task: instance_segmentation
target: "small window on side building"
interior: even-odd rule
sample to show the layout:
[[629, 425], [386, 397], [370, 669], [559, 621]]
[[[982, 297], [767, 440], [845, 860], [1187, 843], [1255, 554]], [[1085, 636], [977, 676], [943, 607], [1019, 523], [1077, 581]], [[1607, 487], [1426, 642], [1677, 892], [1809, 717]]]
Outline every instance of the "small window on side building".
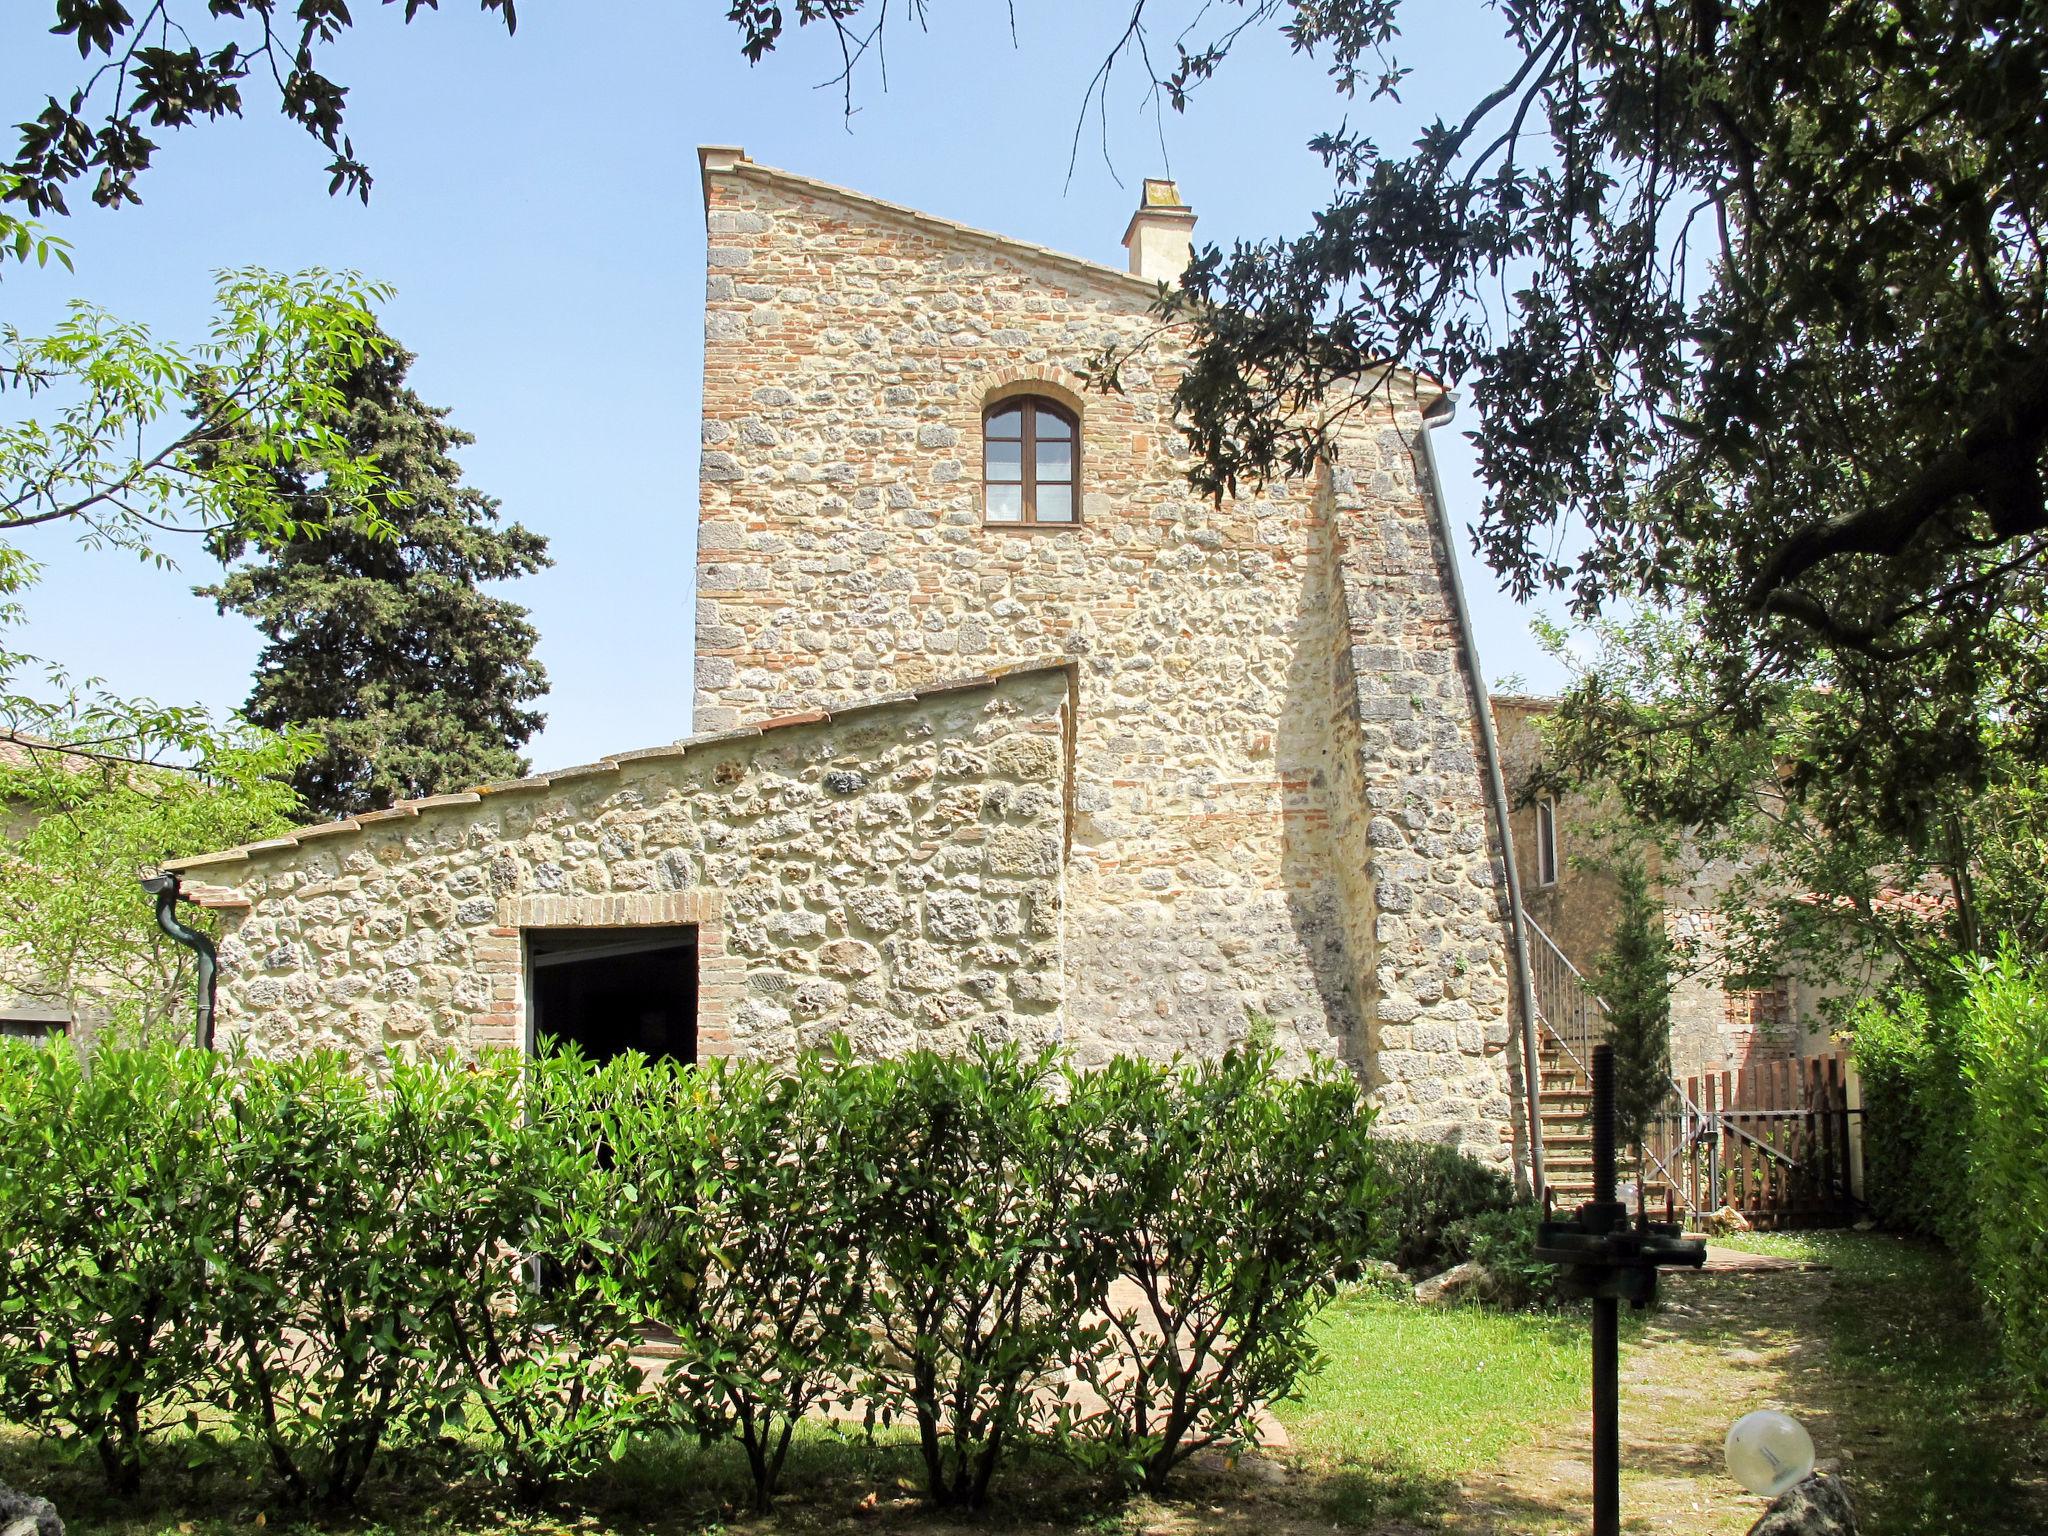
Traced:
[[1539, 887], [1557, 884], [1559, 869], [1555, 801], [1545, 797], [1536, 803], [1536, 847], [1537, 881]]
[[1048, 399], [1023, 395], [998, 402], [984, 414], [984, 520], [989, 525], [1070, 526], [1079, 521], [1079, 423], [1070, 411]]

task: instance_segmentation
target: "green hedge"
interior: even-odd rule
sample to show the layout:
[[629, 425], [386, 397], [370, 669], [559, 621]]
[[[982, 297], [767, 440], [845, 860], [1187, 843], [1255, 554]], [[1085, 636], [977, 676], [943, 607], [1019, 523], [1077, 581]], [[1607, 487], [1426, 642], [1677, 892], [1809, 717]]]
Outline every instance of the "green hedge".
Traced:
[[1960, 997], [1933, 1002], [1911, 994], [1888, 1006], [1865, 1006], [1854, 1021], [1853, 1054], [1860, 1078], [1864, 1118], [1864, 1189], [1866, 1201], [1886, 1227], [1936, 1239], [1965, 1254], [1970, 1250], [1974, 1215], [1965, 1131], [1972, 1112], [1960, 1051], [1968, 1030], [1968, 1007]]
[[1938, 1238], [1961, 1256], [1998, 1323], [2008, 1364], [2039, 1401], [2048, 1400], [2048, 1150], [2048, 981], [2009, 952], [1990, 965], [1959, 966], [1957, 991], [1933, 1004], [1913, 996], [1888, 1007], [1867, 1007], [1855, 1021], [1854, 1049], [1865, 1105], [1866, 1191], [1873, 1208], [1889, 1224]]
[[1972, 1109], [1968, 1153], [1971, 1201], [1976, 1210], [1972, 1270], [2000, 1322], [2008, 1362], [2039, 1401], [2048, 1402], [2048, 985], [2009, 953], [1973, 978], [1968, 1000], [1971, 1029], [1963, 1061]]
[[[94, 1447], [115, 1490], [135, 1488], [152, 1433], [209, 1416], [258, 1449], [287, 1494], [345, 1502], [392, 1444], [435, 1445], [523, 1495], [596, 1468], [643, 1428], [735, 1436], [745, 1447], [761, 1507], [772, 1499], [793, 1428], [810, 1409], [835, 1405], [915, 1428], [934, 1504], [980, 1504], [1009, 1448], [1034, 1433], [1154, 1490], [1195, 1450], [1247, 1437], [1257, 1403], [1286, 1396], [1315, 1361], [1308, 1328], [1317, 1309], [1368, 1257], [1389, 1181], [1354, 1077], [1332, 1064], [1289, 1079], [1262, 1050], [1172, 1066], [1124, 1060], [1093, 1074], [1011, 1049], [856, 1064], [843, 1048], [783, 1067], [724, 1062], [690, 1069], [628, 1057], [594, 1068], [572, 1056], [398, 1065], [375, 1084], [334, 1054], [271, 1063], [174, 1049], [100, 1053], [87, 1074], [67, 1048], [0, 1047], [0, 1226], [0, 1413]], [[680, 1357], [657, 1381], [644, 1380], [629, 1351], [652, 1326], [674, 1334]]]

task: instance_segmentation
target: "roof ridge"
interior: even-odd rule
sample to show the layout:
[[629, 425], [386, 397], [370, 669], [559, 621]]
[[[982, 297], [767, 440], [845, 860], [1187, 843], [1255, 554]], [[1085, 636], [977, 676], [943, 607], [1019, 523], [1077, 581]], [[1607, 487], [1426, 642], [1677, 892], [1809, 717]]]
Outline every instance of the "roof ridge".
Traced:
[[706, 146], [699, 147], [700, 164], [707, 189], [710, 175], [724, 173], [780, 182], [858, 204], [955, 236], [1027, 253], [1034, 257], [1082, 270], [1086, 275], [1155, 296], [1163, 284], [1112, 265], [969, 224], [814, 177], [752, 161], [736, 146]]

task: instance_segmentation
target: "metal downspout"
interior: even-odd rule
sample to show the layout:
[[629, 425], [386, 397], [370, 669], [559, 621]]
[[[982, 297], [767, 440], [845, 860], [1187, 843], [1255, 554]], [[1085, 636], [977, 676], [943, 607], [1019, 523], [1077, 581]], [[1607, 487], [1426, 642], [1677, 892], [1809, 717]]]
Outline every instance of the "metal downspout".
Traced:
[[175, 942], [193, 951], [196, 958], [196, 994], [195, 1043], [202, 1049], [212, 1049], [216, 998], [217, 955], [212, 941], [208, 935], [180, 921], [174, 912], [180, 897], [180, 876], [175, 872], [166, 872], [140, 881], [143, 891], [156, 898], [155, 914], [159, 928]]
[[1458, 562], [1458, 545], [1433, 444], [1433, 431], [1454, 419], [1457, 399], [1447, 391], [1423, 413], [1422, 447], [1430, 478], [1430, 492], [1443, 542], [1452, 605], [1475, 706], [1489, 792], [1500, 833], [1505, 878], [1507, 882], [1519, 1006], [1529, 1148], [1533, 1194], [1540, 1202], [1547, 1186], [1541, 1112], [1541, 1087], [1536, 1018], [1525, 916], [1506, 791], [1489, 692], [1483, 676]]

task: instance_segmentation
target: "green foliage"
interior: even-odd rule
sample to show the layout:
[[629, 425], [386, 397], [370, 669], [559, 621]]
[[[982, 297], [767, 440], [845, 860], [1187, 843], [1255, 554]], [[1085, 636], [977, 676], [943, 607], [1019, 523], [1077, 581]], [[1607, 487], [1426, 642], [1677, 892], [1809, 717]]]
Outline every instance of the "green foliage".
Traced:
[[1854, 1045], [1865, 1105], [1866, 1184], [1871, 1205], [1887, 1223], [1936, 1237], [1952, 1249], [1968, 1269], [2000, 1330], [2008, 1367], [2037, 1401], [2048, 1402], [2048, 1308], [2040, 1282], [2048, 1252], [2048, 1170], [2041, 1153], [2048, 1140], [2048, 992], [2038, 971], [2009, 947], [1992, 961], [1958, 962], [1950, 989], [1934, 998], [1911, 994], [1884, 1006], [1869, 1004], [1857, 1014]]
[[[340, 381], [386, 348], [371, 308], [390, 291], [350, 274], [314, 270], [291, 277], [251, 269], [220, 274], [217, 317], [206, 342], [180, 347], [84, 304], [44, 337], [0, 326], [0, 391], [53, 409], [0, 422], [0, 535], [49, 528], [166, 563], [162, 534], [234, 534], [258, 543], [304, 535], [313, 523], [350, 527], [367, 539], [389, 531], [383, 514], [404, 500], [329, 422], [341, 406]], [[24, 957], [27, 974], [9, 979], [22, 990], [113, 1014], [118, 1025], [147, 1031], [168, 1013], [185, 956], [156, 933], [133, 881], [166, 858], [266, 836], [299, 810], [286, 781], [307, 753], [302, 743], [210, 721], [199, 711], [111, 697], [93, 679], [77, 683], [53, 667], [39, 687], [23, 683], [34, 659], [0, 651], [0, 727], [27, 749], [25, 762], [0, 768], [0, 791], [26, 830], [0, 854], [0, 943]], [[0, 546], [0, 623], [15, 621], [37, 568], [18, 548]], [[295, 465], [309, 494], [288, 503], [273, 483], [278, 465]], [[227, 441], [238, 445], [232, 461], [213, 451]]]
[[1453, 1148], [1421, 1142], [1385, 1140], [1376, 1144], [1383, 1175], [1384, 1207], [1375, 1224], [1370, 1257], [1392, 1263], [1410, 1273], [1435, 1273], [1461, 1258], [1448, 1238], [1449, 1230], [1460, 1221], [1485, 1212], [1509, 1209], [1514, 1200], [1512, 1182], [1502, 1173]]
[[1967, 1136], [1971, 1201], [1977, 1213], [1971, 1262], [1974, 1274], [1999, 1322], [2008, 1365], [2037, 1401], [2048, 1403], [2048, 1253], [2048, 1032], [2048, 983], [2009, 949], [1970, 976], [1965, 1005], [1972, 1026], [1963, 1065], [1972, 1109]]
[[[1106, 1406], [1077, 1425], [1077, 1437], [1157, 1495], [1180, 1463], [1204, 1448], [1255, 1441], [1259, 1406], [1287, 1399], [1319, 1365], [1310, 1324], [1339, 1286], [1359, 1273], [1386, 1188], [1381, 1157], [1368, 1135], [1373, 1117], [1351, 1072], [1326, 1062], [1304, 1077], [1285, 1079], [1270, 1047], [1168, 1066], [1125, 1058], [1073, 1086], [1070, 1135], [1095, 1144], [1085, 1215], [1096, 1256], [1081, 1276], [1091, 1309], [1109, 1315], [1110, 1332], [1081, 1358], [1081, 1377]], [[1115, 1276], [1135, 1286], [1139, 1300], [1118, 1306], [1105, 1286]]]
[[[1734, 972], [1763, 979], [1791, 972], [1861, 995], [1902, 971], [1922, 988], [1945, 989], [1955, 952], [1992, 955], [2002, 936], [2033, 950], [2048, 946], [2048, 790], [2040, 756], [2005, 706], [1994, 701], [1979, 721], [1967, 775], [1931, 772], [1916, 779], [1909, 804], [1898, 803], [1877, 759], [1830, 766], [1828, 738], [1864, 730], [1858, 702], [1818, 673], [1809, 685], [1757, 685], [1741, 722], [1719, 713], [1696, 613], [1642, 613], [1577, 634], [1538, 624], [1540, 639], [1574, 678], [1544, 728], [1545, 787], [1597, 784], [1612, 789], [1625, 812], [1617, 831], [1661, 843], [1668, 855], [1724, 858], [1732, 871], [1716, 902]], [[2017, 675], [2000, 686], [2025, 686]]]
[[1464, 1259], [1478, 1262], [1493, 1278], [1496, 1288], [1488, 1298], [1493, 1304], [1515, 1309], [1554, 1305], [1561, 1299], [1557, 1288], [1563, 1271], [1532, 1256], [1542, 1212], [1541, 1206], [1533, 1202], [1520, 1202], [1504, 1209], [1491, 1210], [1454, 1223], [1445, 1236], [1448, 1247]]
[[[48, 525], [68, 529], [87, 546], [124, 548], [161, 561], [160, 534], [233, 531], [254, 539], [291, 538], [313, 520], [383, 532], [377, 493], [384, 488], [380, 472], [331, 425], [344, 411], [342, 381], [387, 347], [372, 311], [392, 290], [351, 273], [314, 269], [291, 276], [250, 268], [220, 273], [212, 335], [198, 345], [174, 345], [84, 302], [74, 303], [65, 322], [43, 337], [0, 325], [0, 392], [55, 401], [55, 414], [0, 423], [0, 536]], [[278, 494], [272, 471], [298, 465], [315, 495], [299, 505]], [[212, 460], [208, 450], [230, 442], [239, 446], [233, 459]], [[183, 414], [181, 429], [165, 425]]]
[[296, 532], [281, 539], [253, 540], [238, 526], [211, 541], [223, 562], [255, 557], [200, 593], [253, 620], [267, 639], [245, 714], [257, 726], [311, 731], [321, 746], [298, 770], [293, 782], [312, 813], [335, 818], [525, 772], [519, 749], [543, 720], [524, 705], [546, 692], [546, 675], [532, 653], [539, 639], [523, 608], [482, 588], [546, 567], [546, 541], [519, 524], [498, 526], [498, 502], [462, 482], [456, 450], [474, 441], [404, 383], [413, 356], [386, 340], [340, 380], [335, 403], [320, 424], [376, 475], [376, 528], [327, 518], [328, 489], [316, 463], [266, 458], [260, 442], [238, 438], [210, 443], [199, 457], [209, 475], [237, 470], [251, 453], [271, 493], [293, 512]]
[[1613, 1053], [1614, 1126], [1617, 1144], [1637, 1149], [1639, 1207], [1647, 1183], [1642, 1144], [1652, 1119], [1671, 1088], [1670, 1036], [1673, 962], [1662, 902], [1651, 893], [1648, 876], [1639, 856], [1625, 861], [1617, 872], [1619, 907], [1611, 943], [1595, 961], [1589, 983], [1606, 1009], [1607, 1039]]
[[224, 1343], [217, 1397], [240, 1431], [264, 1448], [287, 1492], [297, 1497], [336, 1503], [353, 1497], [392, 1427], [427, 1393], [436, 1367], [424, 1330], [417, 1262], [417, 1191], [430, 1176], [439, 1147], [423, 1096], [401, 1092], [387, 1100], [337, 1052], [275, 1062], [248, 1062], [237, 1074], [232, 1131], [222, 1152], [232, 1190], [212, 1311]]
[[[740, 1439], [761, 1508], [774, 1496], [797, 1425], [813, 1407], [865, 1401], [875, 1422], [912, 1421], [933, 1504], [981, 1504], [1004, 1457], [1030, 1433], [1069, 1429], [1065, 1445], [1158, 1488], [1193, 1450], [1247, 1438], [1257, 1403], [1284, 1398], [1317, 1363], [1308, 1328], [1324, 1301], [1362, 1266], [1384, 1180], [1356, 1080], [1334, 1065], [1288, 1080], [1264, 1049], [1204, 1064], [1119, 1063], [1092, 1075], [1011, 1048], [856, 1064], [844, 1046], [777, 1067], [735, 1062], [693, 1068], [627, 1054], [595, 1069], [574, 1054], [390, 1063], [375, 1077], [334, 1052], [275, 1062], [161, 1048], [105, 1054], [89, 1079], [68, 1048], [0, 1050], [0, 1233], [17, 1262], [0, 1279], [0, 1389], [7, 1411], [98, 1445], [109, 1484], [132, 1492], [148, 1432], [211, 1404], [294, 1499], [348, 1502], [393, 1442], [432, 1443], [527, 1499], [621, 1457], [636, 1430], [666, 1424]], [[678, 1357], [660, 1384], [644, 1380], [629, 1351], [650, 1324], [672, 1329]], [[1094, 1385], [1103, 1403], [1078, 1422], [1074, 1381]], [[1117, 1276], [1128, 1276], [1144, 1300], [1111, 1302]]]
[[145, 1438], [184, 1414], [211, 1361], [212, 1276], [221, 1258], [226, 1181], [219, 1157], [219, 1124], [231, 1079], [221, 1058], [193, 1050], [99, 1051], [89, 1074], [67, 1041], [44, 1048], [0, 1040], [0, 1253], [0, 1408], [19, 1422], [76, 1435], [96, 1452], [109, 1488], [132, 1493], [140, 1483]]
[[1852, 1051], [1860, 1080], [1864, 1117], [1865, 1198], [1886, 1226], [1939, 1239], [1962, 1255], [1970, 1251], [1974, 1218], [1964, 1129], [1970, 1122], [1970, 1102], [1961, 1056], [1969, 1016], [1958, 998], [1909, 993], [1863, 1005], [1853, 1016]]
[[191, 1016], [191, 955], [161, 934], [136, 882], [168, 858], [195, 854], [271, 835], [289, 824], [299, 805], [285, 780], [311, 743], [242, 728], [216, 729], [200, 713], [73, 691], [57, 705], [0, 697], [0, 716], [11, 728], [14, 761], [0, 762], [0, 795], [15, 821], [0, 851], [0, 945], [19, 974], [10, 978], [21, 991], [60, 1003], [73, 1013], [104, 1014], [111, 1037], [134, 1039], [188, 1030]]
[[[73, 270], [69, 242], [50, 234], [35, 222], [0, 211], [0, 274], [4, 274], [5, 263], [10, 260], [26, 265], [32, 261], [39, 267], [46, 266], [53, 258], [68, 271]], [[0, 172], [0, 206], [12, 200], [19, 185], [19, 178]]]
[[768, 1064], [722, 1060], [687, 1072], [650, 1063], [653, 1085], [611, 1142], [636, 1183], [642, 1235], [630, 1246], [637, 1290], [651, 1317], [674, 1331], [684, 1352], [665, 1385], [674, 1413], [705, 1435], [736, 1431], [747, 1455], [757, 1509], [766, 1510], [773, 1499], [794, 1431], [807, 1412], [840, 1391], [871, 1354], [869, 1328], [876, 1314], [868, 1258], [876, 1228], [898, 1218], [882, 1189], [883, 1169], [901, 1150], [870, 1139], [882, 1118], [874, 1096], [894, 1087], [892, 1072], [853, 1066], [842, 1046], [831, 1056], [806, 1058], [793, 1073]]
[[1053, 1060], [1008, 1046], [956, 1059], [922, 1051], [876, 1067], [859, 1144], [875, 1149], [875, 1222], [869, 1249], [879, 1347], [863, 1363], [860, 1386], [881, 1422], [907, 1417], [917, 1429], [930, 1501], [939, 1506], [980, 1506], [1005, 1449], [1029, 1427], [1034, 1395], [1090, 1341], [1082, 1309], [1089, 1294], [1089, 1260], [1075, 1225], [1095, 1169], [1096, 1142], [1072, 1133], [1069, 1110], [1047, 1090]]
[[628, 1352], [644, 1323], [635, 1246], [620, 1230], [621, 1213], [634, 1206], [637, 1160], [619, 1153], [628, 1136], [676, 1104], [676, 1075], [667, 1066], [624, 1060], [597, 1069], [572, 1054], [551, 1054], [529, 1063], [509, 1054], [487, 1058], [471, 1071], [452, 1071], [437, 1063], [401, 1066], [392, 1075], [394, 1114], [423, 1127], [432, 1153], [411, 1190], [410, 1282], [418, 1289], [413, 1307], [438, 1369], [431, 1390], [409, 1408], [412, 1425], [428, 1435], [452, 1432], [468, 1458], [530, 1501], [561, 1480], [583, 1477], [620, 1456], [630, 1435], [651, 1419], [651, 1396]]
[[[31, 211], [68, 212], [63, 189], [90, 176], [92, 202], [109, 209], [140, 201], [135, 182], [152, 164], [159, 145], [148, 133], [243, 115], [247, 82], [275, 84], [278, 110], [330, 153], [329, 192], [349, 192], [367, 201], [373, 178], [343, 130], [348, 88], [325, 73], [324, 50], [355, 24], [346, 0], [304, 0], [287, 6], [272, 0], [166, 0], [134, 12], [120, 0], [56, 0], [54, 31], [75, 41], [86, 75], [75, 89], [52, 84], [41, 112], [19, 126], [19, 148], [0, 196]], [[515, 0], [478, 0], [482, 10], [500, 14], [509, 33], [516, 28]], [[432, 0], [407, 0], [402, 15], [408, 24], [422, 10], [438, 9]]]

